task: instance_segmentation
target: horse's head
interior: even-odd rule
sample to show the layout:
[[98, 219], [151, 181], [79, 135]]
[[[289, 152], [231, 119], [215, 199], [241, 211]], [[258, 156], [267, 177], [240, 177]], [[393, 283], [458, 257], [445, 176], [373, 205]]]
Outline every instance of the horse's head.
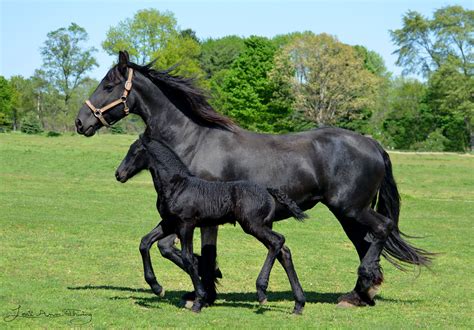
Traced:
[[80, 109], [75, 121], [76, 129], [78, 133], [87, 136], [92, 136], [99, 129], [103, 126], [109, 126], [126, 116], [133, 105], [133, 95], [129, 95], [132, 89], [133, 71], [129, 66], [129, 57], [127, 52], [119, 52], [119, 63], [109, 70], [96, 89], [90, 97]]
[[130, 146], [130, 147], [128, 152], [117, 169], [115, 175], [117, 180], [123, 183], [134, 176], [142, 170], [148, 168], [149, 161], [148, 160], [148, 154], [141, 137]]

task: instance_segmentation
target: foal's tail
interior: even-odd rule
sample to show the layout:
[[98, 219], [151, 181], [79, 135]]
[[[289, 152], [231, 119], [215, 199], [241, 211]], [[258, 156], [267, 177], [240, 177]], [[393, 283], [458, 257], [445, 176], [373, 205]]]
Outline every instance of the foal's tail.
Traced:
[[291, 199], [282, 191], [278, 189], [271, 188], [267, 188], [267, 190], [279, 203], [283, 205], [292, 213], [293, 217], [302, 222], [305, 218], [309, 218], [308, 217], [299, 207], [296, 203], [296, 202]]
[[379, 149], [383, 156], [385, 168], [385, 175], [379, 190], [376, 211], [382, 215], [391, 219], [394, 221], [394, 227], [385, 244], [382, 254], [386, 259], [396, 267], [402, 270], [406, 270], [405, 264], [410, 264], [418, 266], [429, 266], [435, 254], [419, 248], [415, 247], [401, 237], [410, 237], [400, 232], [399, 227], [400, 201], [400, 197], [395, 180], [393, 176], [391, 162], [388, 153], [377, 143]]

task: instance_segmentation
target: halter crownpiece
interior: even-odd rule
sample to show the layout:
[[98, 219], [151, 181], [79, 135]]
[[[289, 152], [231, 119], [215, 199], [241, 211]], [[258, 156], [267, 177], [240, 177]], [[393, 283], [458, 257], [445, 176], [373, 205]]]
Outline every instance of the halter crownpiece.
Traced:
[[102, 114], [109, 110], [122, 103], [124, 105], [124, 109], [125, 115], [129, 115], [129, 109], [127, 103], [127, 98], [130, 91], [132, 87], [133, 69], [128, 67], [128, 77], [126, 83], [125, 81], [124, 90], [122, 96], [118, 99], [108, 104], [101, 108], [97, 108], [89, 101], [91, 100], [86, 100], [85, 103], [89, 108], [92, 112], [95, 117], [99, 119], [104, 126], [109, 127], [111, 126], [105, 119]]

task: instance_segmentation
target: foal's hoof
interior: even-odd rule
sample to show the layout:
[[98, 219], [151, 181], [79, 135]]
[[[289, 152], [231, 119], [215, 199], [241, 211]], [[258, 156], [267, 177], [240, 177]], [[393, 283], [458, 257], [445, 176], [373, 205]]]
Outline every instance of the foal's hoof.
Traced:
[[267, 304], [268, 301], [267, 298], [262, 299], [264, 300], [259, 301], [260, 306], [261, 305], [263, 305]]
[[292, 314], [297, 315], [302, 315], [303, 311], [303, 308], [294, 308], [293, 312], [292, 313]]

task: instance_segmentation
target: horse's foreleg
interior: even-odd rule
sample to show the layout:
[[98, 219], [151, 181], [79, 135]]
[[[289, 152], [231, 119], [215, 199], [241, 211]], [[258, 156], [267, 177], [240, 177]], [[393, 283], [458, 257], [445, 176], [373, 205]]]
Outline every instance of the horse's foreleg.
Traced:
[[182, 248], [181, 253], [185, 269], [186, 269], [191, 278], [194, 288], [196, 296], [192, 308], [192, 312], [200, 312], [202, 308], [205, 304], [206, 296], [206, 292], [202, 283], [199, 276], [198, 271], [197, 264], [194, 263], [193, 252], [193, 235], [194, 227], [187, 225], [183, 225], [179, 230]]
[[139, 249], [141, 254], [143, 263], [144, 271], [144, 276], [146, 281], [150, 286], [153, 292], [157, 295], [164, 296], [164, 290], [161, 285], [157, 282], [152, 265], [149, 251], [154, 242], [168, 235], [168, 234], [164, 232], [161, 223], [156, 227], [149, 233], [142, 238]]
[[205, 227], [201, 228], [201, 261], [199, 264], [199, 272], [201, 276], [203, 284], [207, 294], [207, 302], [212, 305], [215, 301], [217, 296], [216, 289], [216, 278], [219, 273], [221, 276], [220, 271], [216, 266], [217, 248], [217, 242], [218, 226], [213, 227]]

